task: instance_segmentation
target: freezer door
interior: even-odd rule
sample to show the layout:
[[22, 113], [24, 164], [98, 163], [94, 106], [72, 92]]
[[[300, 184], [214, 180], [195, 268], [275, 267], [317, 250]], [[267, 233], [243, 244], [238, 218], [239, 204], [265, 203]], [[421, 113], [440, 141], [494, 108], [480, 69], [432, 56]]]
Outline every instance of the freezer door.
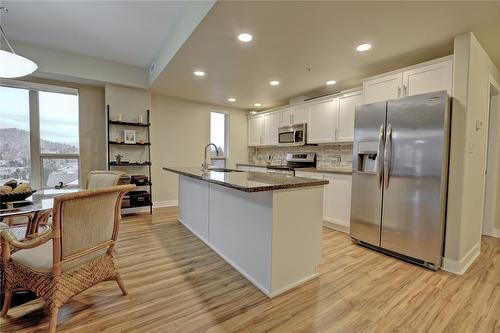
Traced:
[[355, 110], [355, 126], [353, 146], [353, 163], [351, 209], [351, 216], [350, 233], [352, 238], [376, 246], [380, 245], [381, 210], [382, 206], [383, 161], [382, 156], [383, 155], [386, 112], [386, 102], [382, 102], [358, 106]]
[[426, 262], [440, 265], [442, 253], [446, 199], [448, 164], [449, 128], [449, 100], [447, 92], [441, 92], [418, 95], [389, 101], [387, 108], [387, 122], [385, 152], [384, 199], [382, 217], [381, 247]]

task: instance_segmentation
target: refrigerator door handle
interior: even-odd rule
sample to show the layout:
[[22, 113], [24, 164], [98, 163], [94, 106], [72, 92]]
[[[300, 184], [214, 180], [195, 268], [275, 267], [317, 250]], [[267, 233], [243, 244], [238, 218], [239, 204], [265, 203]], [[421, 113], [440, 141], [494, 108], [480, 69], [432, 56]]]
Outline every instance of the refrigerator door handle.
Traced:
[[377, 187], [380, 189], [382, 186], [382, 182], [383, 178], [382, 176], [383, 162], [383, 157], [382, 159], [384, 140], [384, 125], [381, 125], [379, 131], [378, 145], [377, 158], [376, 175], [377, 183]]
[[389, 187], [390, 165], [392, 157], [392, 128], [391, 124], [388, 124], [387, 128], [386, 137], [386, 142], [384, 150], [384, 186], [386, 189]]

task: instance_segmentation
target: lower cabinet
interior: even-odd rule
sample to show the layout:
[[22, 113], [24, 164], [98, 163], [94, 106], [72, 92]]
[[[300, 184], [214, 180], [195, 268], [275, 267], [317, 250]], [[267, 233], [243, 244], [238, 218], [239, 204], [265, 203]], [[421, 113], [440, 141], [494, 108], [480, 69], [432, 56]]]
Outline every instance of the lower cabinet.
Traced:
[[351, 194], [352, 176], [348, 175], [327, 173], [317, 173], [296, 171], [296, 176], [299, 177], [322, 179], [328, 180], [329, 184], [324, 187], [324, 193], [323, 216], [324, 225], [343, 232], [349, 233], [350, 223], [351, 199]]

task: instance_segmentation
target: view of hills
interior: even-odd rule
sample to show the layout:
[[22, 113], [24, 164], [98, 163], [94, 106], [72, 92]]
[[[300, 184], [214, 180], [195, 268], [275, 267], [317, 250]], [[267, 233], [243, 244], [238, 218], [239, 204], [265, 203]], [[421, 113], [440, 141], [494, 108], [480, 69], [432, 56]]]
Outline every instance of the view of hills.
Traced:
[[[0, 128], [0, 160], [13, 160], [17, 158], [29, 158], [30, 144], [30, 132], [28, 131], [15, 128]], [[78, 147], [72, 145], [53, 142], [45, 140], [40, 140], [41, 146], [43, 152], [52, 153], [78, 153]]]

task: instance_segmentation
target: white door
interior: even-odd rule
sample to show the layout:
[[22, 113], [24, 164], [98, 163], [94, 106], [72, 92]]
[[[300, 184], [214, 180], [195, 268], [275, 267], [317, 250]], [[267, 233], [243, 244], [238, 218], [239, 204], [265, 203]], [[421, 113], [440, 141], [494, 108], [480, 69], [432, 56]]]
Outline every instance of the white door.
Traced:
[[307, 119], [307, 114], [306, 109], [307, 111], [307, 107], [304, 103], [303, 105], [294, 106], [292, 109], [292, 124], [299, 124], [306, 123]]
[[336, 115], [338, 103], [338, 99], [330, 99], [322, 101], [310, 103], [308, 112], [307, 131], [307, 143], [327, 143], [335, 141]]
[[351, 201], [351, 191], [352, 177], [351, 175], [329, 174], [324, 174], [324, 179], [329, 181], [329, 184], [325, 186], [324, 205], [324, 220], [338, 226], [345, 231], [349, 230], [350, 223]]
[[288, 126], [292, 125], [292, 118], [293, 112], [292, 108], [287, 108], [280, 111], [281, 115], [280, 127], [281, 126]]
[[338, 115], [337, 138], [336, 136], [337, 141], [353, 141], [354, 131], [354, 126], [355, 106], [363, 104], [363, 95], [361, 91], [354, 94], [350, 94], [339, 98]]
[[272, 113], [268, 113], [263, 116], [264, 120], [264, 134], [263, 145], [278, 145], [278, 130], [280, 118], [279, 112], [274, 112]]
[[261, 115], [259, 116], [250, 117], [248, 123], [248, 145], [251, 146], [258, 146], [262, 144], [263, 126], [263, 116]]
[[403, 95], [408, 96], [444, 90], [446, 90], [450, 96], [452, 92], [452, 60], [450, 59], [429, 65], [416, 68], [415, 69], [403, 72]]
[[379, 102], [387, 100], [401, 97], [401, 92], [403, 75], [400, 71], [400, 73], [392, 74], [376, 78], [363, 81], [364, 104]]

